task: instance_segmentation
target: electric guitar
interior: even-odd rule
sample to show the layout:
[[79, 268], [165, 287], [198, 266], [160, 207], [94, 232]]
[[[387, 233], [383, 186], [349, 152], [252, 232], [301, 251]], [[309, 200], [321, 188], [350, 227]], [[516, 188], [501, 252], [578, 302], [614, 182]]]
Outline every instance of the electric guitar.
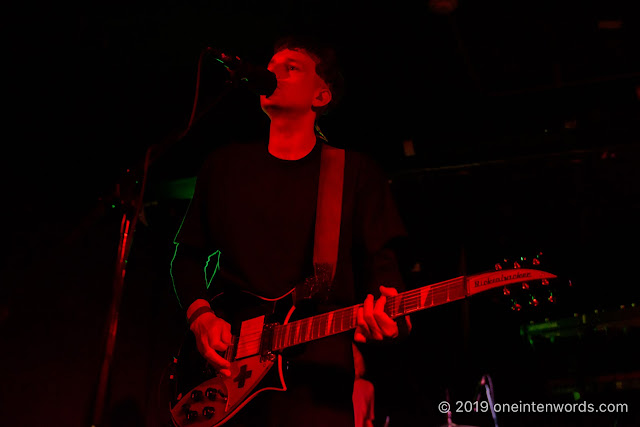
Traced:
[[[176, 427], [217, 427], [227, 422], [255, 397], [264, 391], [287, 391], [283, 373], [283, 350], [297, 345], [355, 329], [357, 325], [356, 314], [361, 304], [292, 321], [292, 315], [297, 307], [290, 302], [294, 289], [277, 299], [268, 299], [241, 292], [244, 306], [248, 299], [253, 303], [250, 309], [242, 313], [240, 317], [252, 312], [263, 313], [254, 317], [246, 317], [242, 320], [235, 317], [228, 318], [215, 307], [225, 295], [220, 294], [211, 301], [217, 315], [231, 323], [233, 335], [232, 343], [223, 355], [231, 364], [231, 377], [217, 376], [215, 371], [198, 352], [191, 332], [183, 344], [178, 357], [174, 359], [175, 369], [170, 407], [171, 419]], [[464, 298], [499, 287], [505, 287], [518, 283], [526, 284], [540, 280], [544, 284], [557, 276], [534, 268], [513, 268], [460, 277], [408, 291], [387, 298], [384, 311], [393, 319]], [[288, 310], [282, 322], [273, 322], [273, 314], [275, 304], [287, 304]]]

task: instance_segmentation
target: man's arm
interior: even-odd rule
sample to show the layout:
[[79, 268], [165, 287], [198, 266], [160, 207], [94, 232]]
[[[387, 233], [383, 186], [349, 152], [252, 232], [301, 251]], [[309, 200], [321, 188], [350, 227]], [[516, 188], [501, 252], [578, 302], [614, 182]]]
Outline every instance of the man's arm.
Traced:
[[194, 194], [178, 232], [174, 240], [175, 247], [170, 269], [172, 282], [180, 307], [185, 310], [185, 315], [190, 330], [194, 333], [197, 347], [202, 356], [221, 373], [226, 376], [230, 376], [230, 363], [216, 352], [225, 351], [231, 342], [230, 324], [216, 316], [208, 301], [208, 280], [206, 268], [211, 257], [211, 249], [213, 245], [208, 241], [207, 225], [208, 221], [206, 201], [209, 189], [208, 184], [211, 180], [208, 170], [206, 161], [197, 179]]

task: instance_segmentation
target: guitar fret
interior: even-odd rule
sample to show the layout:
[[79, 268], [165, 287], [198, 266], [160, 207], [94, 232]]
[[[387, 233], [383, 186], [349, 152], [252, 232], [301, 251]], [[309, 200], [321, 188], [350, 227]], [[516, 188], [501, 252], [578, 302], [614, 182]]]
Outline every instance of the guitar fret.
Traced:
[[340, 310], [339, 315], [340, 313], [340, 332], [341, 332], [347, 329], [348, 316], [347, 318], [346, 313], [344, 310]]
[[327, 314], [327, 323], [325, 331], [325, 335], [331, 335], [333, 331], [334, 326], [333, 322], [334, 314], [335, 313], [331, 312]]
[[357, 326], [357, 314], [358, 308], [359, 307], [355, 306], [351, 309], [350, 320], [350, 322], [349, 329], [354, 328]]
[[293, 322], [290, 327], [292, 328], [291, 339], [290, 345], [294, 345], [298, 342], [296, 342], [296, 337], [299, 323], [297, 322]]
[[310, 326], [311, 334], [311, 338], [309, 339], [313, 340], [316, 339], [317, 335], [317, 323], [315, 318], [311, 318], [311, 328]]
[[398, 312], [397, 308], [396, 307], [396, 302], [401, 300], [402, 298], [401, 296], [397, 297], [396, 296], [392, 296], [387, 298], [387, 301], [385, 305], [385, 311], [391, 318], [395, 318], [397, 316]]
[[328, 322], [328, 315], [324, 314], [320, 316], [319, 317], [319, 318], [318, 338], [320, 338], [325, 336], [326, 329]]
[[302, 342], [301, 335], [302, 331], [303, 323], [302, 321], [297, 321], [296, 324], [296, 333], [294, 339], [294, 343], [297, 344], [301, 342]]
[[294, 341], [294, 337], [295, 331], [293, 327], [293, 323], [289, 323], [289, 338], [287, 341], [287, 345], [293, 345], [295, 340]]
[[304, 331], [303, 340], [306, 341], [310, 341], [311, 339], [311, 323], [309, 319], [305, 319], [304, 322]]
[[335, 334], [339, 332], [338, 320], [339, 316], [338, 313], [331, 313], [331, 334]]
[[288, 324], [285, 326], [286, 330], [285, 343], [286, 346], [291, 345], [291, 326], [292, 325]]
[[[420, 308], [425, 308], [429, 307], [433, 305], [433, 293], [431, 288], [430, 286], [425, 288], [425, 289], [420, 291], [420, 299], [421, 301]], [[430, 296], [431, 298], [431, 302], [430, 304], [427, 300]], [[424, 292], [424, 299], [423, 297], [423, 290]]]

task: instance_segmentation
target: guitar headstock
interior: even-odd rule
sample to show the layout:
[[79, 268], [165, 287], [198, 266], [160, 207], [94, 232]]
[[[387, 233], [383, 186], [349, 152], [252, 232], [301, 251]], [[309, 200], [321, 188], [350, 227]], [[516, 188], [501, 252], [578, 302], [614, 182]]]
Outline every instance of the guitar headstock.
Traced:
[[[503, 287], [502, 292], [503, 296], [507, 299], [509, 306], [512, 311], [519, 312], [538, 310], [557, 306], [562, 299], [562, 295], [565, 288], [572, 288], [574, 284], [569, 280], [564, 286], [562, 279], [556, 277], [552, 278], [543, 278], [538, 280], [526, 281], [509, 286]], [[497, 262], [494, 267], [496, 271], [508, 269], [514, 270], [523, 269], [532, 269], [545, 270], [544, 254], [539, 252], [533, 256], [523, 256], [510, 259], [504, 258]]]

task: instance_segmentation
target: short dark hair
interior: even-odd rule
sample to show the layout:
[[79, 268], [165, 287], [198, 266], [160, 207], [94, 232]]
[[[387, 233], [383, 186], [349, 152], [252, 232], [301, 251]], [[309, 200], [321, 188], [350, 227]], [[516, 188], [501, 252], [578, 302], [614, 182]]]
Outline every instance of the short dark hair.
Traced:
[[313, 58], [316, 63], [316, 74], [327, 84], [332, 95], [330, 103], [323, 107], [316, 108], [317, 117], [328, 114], [329, 111], [334, 109], [339, 103], [344, 93], [345, 86], [344, 77], [337, 56], [335, 49], [327, 43], [317, 38], [311, 36], [295, 35], [288, 35], [278, 39], [274, 45], [274, 54], [284, 49], [299, 50], [304, 50]]

